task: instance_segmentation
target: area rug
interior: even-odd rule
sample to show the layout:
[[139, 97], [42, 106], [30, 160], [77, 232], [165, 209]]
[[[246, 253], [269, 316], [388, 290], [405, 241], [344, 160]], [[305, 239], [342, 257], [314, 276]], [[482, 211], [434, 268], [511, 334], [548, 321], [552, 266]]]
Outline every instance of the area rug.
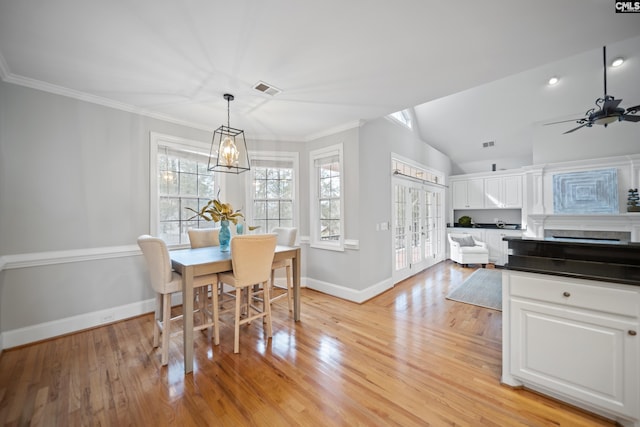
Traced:
[[502, 270], [488, 269], [483, 268], [477, 270], [470, 276], [458, 287], [449, 293], [446, 298], [452, 300], [465, 303], [501, 311], [502, 309]]

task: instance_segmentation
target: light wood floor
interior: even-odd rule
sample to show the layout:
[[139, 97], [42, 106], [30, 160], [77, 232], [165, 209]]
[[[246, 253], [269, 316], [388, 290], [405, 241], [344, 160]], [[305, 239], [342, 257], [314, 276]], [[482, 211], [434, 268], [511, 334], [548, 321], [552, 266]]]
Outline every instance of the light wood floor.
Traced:
[[5, 352], [0, 357], [0, 424], [68, 426], [91, 425], [269, 426], [292, 425], [327, 426], [448, 426], [521, 426], [598, 426], [614, 424], [526, 390], [516, 390], [500, 385], [501, 361], [501, 313], [444, 299], [447, 293], [473, 271], [446, 261], [405, 281], [376, 298], [359, 305], [303, 288], [301, 323], [292, 322], [283, 299], [274, 305], [274, 340], [265, 344], [261, 322], [253, 322], [241, 329], [241, 354], [233, 355], [233, 330], [230, 322], [221, 329], [221, 346], [212, 346], [204, 334], [196, 333], [194, 373], [184, 377], [181, 356], [181, 334], [172, 338], [169, 367], [161, 368], [159, 351], [151, 346], [152, 314]]

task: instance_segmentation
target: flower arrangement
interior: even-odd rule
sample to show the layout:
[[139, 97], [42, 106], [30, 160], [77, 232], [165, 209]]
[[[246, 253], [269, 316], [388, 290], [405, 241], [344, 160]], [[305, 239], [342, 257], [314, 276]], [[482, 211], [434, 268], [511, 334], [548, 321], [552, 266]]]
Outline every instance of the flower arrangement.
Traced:
[[230, 203], [222, 203], [219, 199], [219, 191], [218, 196], [210, 201], [198, 211], [188, 207], [185, 208], [197, 214], [188, 219], [199, 217], [207, 221], [219, 222], [222, 221], [229, 221], [236, 225], [241, 218], [245, 218], [239, 209], [234, 211]]

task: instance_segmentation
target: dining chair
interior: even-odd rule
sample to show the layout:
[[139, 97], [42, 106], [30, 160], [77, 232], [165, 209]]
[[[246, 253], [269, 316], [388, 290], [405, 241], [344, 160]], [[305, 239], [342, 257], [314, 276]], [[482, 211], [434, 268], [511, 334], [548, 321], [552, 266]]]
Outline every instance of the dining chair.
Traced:
[[[194, 228], [188, 230], [188, 234], [191, 248], [195, 248], [219, 246], [219, 234], [220, 228], [214, 228], [192, 229]], [[234, 298], [234, 296], [228, 292], [225, 292], [222, 282], [215, 285], [218, 289], [219, 309], [223, 310], [225, 303], [225, 299], [230, 300]], [[229, 309], [224, 309], [225, 313]]]
[[[168, 249], [164, 240], [147, 235], [142, 235], [136, 240], [145, 258], [152, 287], [156, 294], [156, 303], [153, 336], [153, 347], [157, 348], [161, 337], [161, 356], [162, 366], [167, 365], [169, 344], [171, 333], [171, 321], [181, 318], [187, 313], [171, 318], [171, 295], [182, 290], [182, 275], [172, 270]], [[219, 326], [218, 301], [217, 292], [211, 292], [213, 301], [211, 312], [207, 306], [207, 298], [202, 297], [208, 295], [208, 287], [218, 283], [217, 273], [193, 277], [194, 297], [196, 288], [202, 291], [198, 293], [199, 300], [194, 303], [194, 312], [188, 315], [193, 315], [198, 311], [200, 315], [200, 324], [194, 323], [194, 331], [208, 329], [208, 339], [211, 339], [211, 329], [213, 329], [214, 344], [219, 345]]]
[[[286, 260], [274, 261], [272, 265], [271, 278], [270, 282], [271, 290], [271, 303], [285, 297], [287, 298], [289, 312], [293, 310], [292, 296], [293, 292], [292, 273], [292, 262], [290, 258]], [[271, 231], [277, 235], [277, 245], [282, 246], [294, 246], [297, 234], [297, 228], [293, 227], [276, 227]], [[275, 286], [275, 272], [285, 267], [286, 281], [286, 287]], [[286, 291], [277, 295], [276, 296], [275, 289], [283, 289]]]
[[[237, 235], [231, 239], [231, 255], [233, 271], [218, 274], [220, 282], [233, 286], [235, 290], [234, 339], [234, 353], [239, 353], [239, 326], [259, 318], [263, 318], [268, 339], [272, 336], [272, 329], [269, 280], [277, 241], [276, 234], [260, 234], [258, 235]], [[246, 293], [246, 305], [245, 316], [241, 319], [242, 291]], [[253, 303], [257, 301], [253, 295], [262, 292], [262, 309]], [[262, 285], [262, 290], [254, 289], [259, 287], [253, 285]]]
[[197, 248], [215, 246], [219, 246], [219, 241], [218, 237], [220, 228], [213, 228], [193, 229], [193, 228], [188, 230], [188, 235], [190, 243], [191, 248]]

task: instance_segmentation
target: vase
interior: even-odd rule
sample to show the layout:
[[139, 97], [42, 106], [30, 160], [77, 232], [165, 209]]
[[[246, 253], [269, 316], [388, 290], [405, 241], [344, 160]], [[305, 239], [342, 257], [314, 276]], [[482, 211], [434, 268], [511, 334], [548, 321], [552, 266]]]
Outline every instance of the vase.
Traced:
[[241, 235], [244, 234], [244, 225], [242, 223], [238, 223], [236, 226], [236, 233], [237, 235]]
[[231, 237], [229, 226], [229, 220], [221, 220], [221, 228], [219, 232], [219, 236], [220, 250], [222, 252], [229, 252], [229, 245]]

